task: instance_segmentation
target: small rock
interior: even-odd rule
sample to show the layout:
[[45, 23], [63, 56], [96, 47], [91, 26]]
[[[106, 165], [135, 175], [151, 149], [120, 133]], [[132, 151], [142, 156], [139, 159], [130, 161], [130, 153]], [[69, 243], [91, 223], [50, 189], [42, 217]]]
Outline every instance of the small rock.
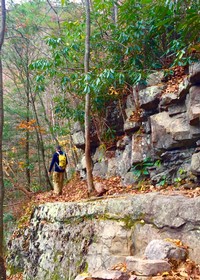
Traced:
[[132, 256], [127, 256], [126, 259], [127, 268], [129, 271], [133, 271], [137, 274], [145, 276], [154, 276], [158, 274], [158, 273], [162, 273], [166, 271], [170, 271], [171, 269], [171, 268], [168, 262], [164, 260], [152, 260], [136, 258]]
[[84, 280], [88, 278], [88, 276], [86, 276], [79, 274], [79, 276], [78, 274], [74, 280]]
[[93, 279], [106, 280], [129, 280], [129, 275], [120, 271], [108, 270], [99, 270], [101, 271], [96, 271], [96, 272], [92, 274], [92, 279], [95, 278]]
[[103, 183], [99, 182], [94, 182], [94, 185], [95, 189], [99, 195], [104, 194], [106, 191], [106, 189]]

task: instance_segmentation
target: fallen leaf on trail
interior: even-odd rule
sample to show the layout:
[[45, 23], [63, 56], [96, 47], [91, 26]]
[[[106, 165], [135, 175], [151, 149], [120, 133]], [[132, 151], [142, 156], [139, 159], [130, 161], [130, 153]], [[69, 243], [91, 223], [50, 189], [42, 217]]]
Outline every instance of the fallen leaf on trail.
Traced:
[[110, 269], [112, 270], [116, 270], [124, 272], [128, 271], [127, 270], [127, 268], [126, 263], [119, 263], [115, 265]]

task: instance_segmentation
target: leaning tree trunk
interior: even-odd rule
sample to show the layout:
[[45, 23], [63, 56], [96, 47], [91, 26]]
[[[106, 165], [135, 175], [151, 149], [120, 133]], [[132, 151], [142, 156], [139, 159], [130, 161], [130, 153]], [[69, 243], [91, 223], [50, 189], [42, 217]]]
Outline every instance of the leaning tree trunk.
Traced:
[[[94, 189], [93, 179], [92, 170], [92, 163], [90, 151], [90, 96], [89, 92], [86, 93], [85, 102], [85, 155], [86, 165], [87, 179], [88, 193], [90, 194]], [[90, 4], [89, 0], [85, 0], [86, 16], [86, 31], [85, 50], [85, 54], [84, 67], [85, 73], [86, 75], [89, 71], [90, 50]]]
[[6, 272], [4, 264], [3, 251], [3, 211], [4, 191], [3, 173], [2, 156], [2, 144], [3, 124], [4, 113], [3, 108], [3, 83], [2, 62], [2, 48], [4, 40], [5, 30], [6, 11], [5, 4], [5, 0], [1, 0], [1, 19], [0, 40], [0, 278], [1, 280], [5, 280], [6, 278]]

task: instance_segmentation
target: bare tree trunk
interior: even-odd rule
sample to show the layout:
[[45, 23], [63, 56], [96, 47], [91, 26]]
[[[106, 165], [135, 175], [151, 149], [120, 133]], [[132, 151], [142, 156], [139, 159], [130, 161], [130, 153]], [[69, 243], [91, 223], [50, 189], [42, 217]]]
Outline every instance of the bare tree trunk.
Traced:
[[4, 264], [3, 253], [3, 211], [4, 191], [3, 173], [2, 156], [2, 144], [3, 124], [4, 120], [3, 101], [3, 83], [2, 62], [2, 48], [4, 40], [5, 31], [6, 11], [5, 4], [5, 0], [1, 0], [1, 20], [0, 41], [0, 279], [2, 280], [6, 280], [6, 272]]
[[116, 3], [114, 3], [113, 10], [113, 20], [116, 26], [117, 26], [118, 18], [118, 8]]
[[[77, 166], [78, 162], [78, 156], [76, 151], [73, 146], [73, 140], [71, 134], [69, 134], [69, 141], [70, 151], [71, 151], [74, 164], [74, 166]], [[69, 130], [72, 131], [71, 124], [70, 120], [68, 119]]]
[[[39, 149], [41, 152], [42, 162], [44, 170], [46, 183], [47, 184], [46, 189], [48, 190], [53, 189], [53, 187], [50, 180], [48, 173], [47, 166], [46, 167], [45, 153], [44, 144], [43, 140], [42, 135], [39, 129], [36, 128], [36, 134], [38, 142], [39, 148]], [[33, 108], [33, 110], [35, 115], [37, 126], [40, 127], [40, 125], [34, 100], [32, 93], [30, 95]]]
[[[90, 151], [90, 96], [89, 92], [86, 93], [85, 102], [85, 155], [86, 163], [87, 179], [88, 193], [90, 194], [94, 189], [93, 179], [92, 170], [92, 161]], [[85, 52], [84, 67], [85, 73], [86, 75], [89, 71], [90, 51], [90, 2], [89, 0], [85, 0], [86, 16], [86, 31], [85, 48]]]
[[38, 161], [38, 166], [39, 180], [39, 184], [41, 187], [42, 183], [42, 178], [41, 165], [40, 154], [40, 150], [39, 145], [37, 145], [37, 149]]
[[[26, 158], [26, 171], [27, 185], [27, 189], [30, 190], [31, 179], [30, 172], [30, 142], [29, 144], [30, 133], [28, 129], [27, 128], [26, 135], [26, 152], [25, 150]], [[26, 83], [26, 98], [27, 96], [26, 112], [27, 116], [26, 117], [27, 124], [29, 123], [30, 119], [30, 89], [29, 76], [29, 72], [27, 68], [26, 70], [26, 75], [27, 79]]]
[[47, 114], [43, 100], [40, 94], [38, 92], [38, 96], [40, 100], [40, 103], [42, 107], [44, 115], [44, 118], [47, 124], [52, 137], [58, 146], [59, 143], [57, 137], [53, 131], [52, 128], [51, 122], [50, 122], [48, 117]]

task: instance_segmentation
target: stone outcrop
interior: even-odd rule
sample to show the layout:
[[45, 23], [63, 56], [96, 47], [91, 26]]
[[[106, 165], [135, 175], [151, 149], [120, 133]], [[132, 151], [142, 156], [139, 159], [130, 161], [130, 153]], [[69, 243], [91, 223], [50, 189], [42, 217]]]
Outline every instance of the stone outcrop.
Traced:
[[[167, 196], [156, 193], [139, 195], [127, 195], [111, 198], [69, 203], [49, 203], [36, 207], [32, 215], [29, 227], [15, 234], [14, 238], [9, 242], [9, 254], [7, 260], [10, 271], [24, 271], [24, 280], [33, 279], [37, 280], [42, 279], [48, 280], [53, 279], [72, 279], [82, 272], [93, 273], [100, 270], [110, 270], [114, 264], [125, 262], [127, 257], [143, 259], [147, 245], [153, 240], [169, 238], [172, 239], [180, 239], [183, 243], [189, 247], [189, 258], [200, 264], [200, 254], [199, 250], [200, 242], [200, 237], [199, 233], [200, 225], [200, 197], [192, 198], [188, 198], [176, 195]], [[175, 246], [172, 243], [171, 246], [167, 245], [168, 252], [164, 257], [178, 255], [178, 249], [175, 250]], [[147, 267], [151, 271], [153, 263], [149, 262], [145, 263], [140, 262], [142, 268]], [[151, 258], [152, 252], [149, 246], [145, 253]], [[185, 256], [181, 250], [178, 256]], [[159, 258], [163, 257], [159, 254]]]
[[191, 65], [190, 66], [190, 82], [193, 84], [200, 84], [200, 62], [196, 63], [195, 63]]
[[174, 245], [172, 242], [166, 241], [159, 239], [155, 240], [153, 240], [147, 245], [144, 255], [145, 255], [147, 259], [154, 260], [161, 260], [168, 259], [180, 261], [185, 261], [187, 256], [187, 252], [185, 248], [179, 247], [174, 243]]
[[191, 165], [191, 169], [193, 173], [194, 174], [198, 176], [200, 176], [200, 152], [196, 153], [192, 155]]
[[[164, 178], [168, 183], [172, 183], [178, 178], [194, 181], [194, 177], [192, 173], [197, 176], [200, 165], [194, 167], [194, 159], [193, 155], [199, 147], [198, 141], [200, 137], [200, 63], [198, 62], [189, 67], [189, 74], [180, 83], [175, 91], [165, 93], [166, 85], [163, 71], [151, 73], [147, 79], [147, 85], [134, 87], [132, 94], [128, 95], [125, 105], [124, 112], [124, 117], [118, 108], [117, 104], [113, 104], [111, 111], [107, 108], [106, 120], [109, 127], [115, 130], [117, 135], [122, 135], [121, 139], [111, 149], [112, 154], [105, 153], [98, 158], [97, 155], [99, 147], [94, 150], [93, 158], [94, 170], [93, 172], [94, 176], [108, 177], [115, 176], [121, 176], [123, 184], [127, 185], [135, 183], [142, 178], [137, 178], [131, 173], [135, 166], [140, 163], [141, 169], [145, 159], [151, 159], [152, 162], [160, 161], [159, 169], [157, 165], [149, 171], [149, 176], [153, 184], [159, 184]], [[165, 155], [171, 153], [176, 160], [171, 166], [169, 159]], [[80, 163], [78, 170], [81, 172], [84, 170]], [[184, 176], [180, 176], [180, 170], [184, 171]], [[79, 143], [77, 147], [83, 144]], [[124, 142], [124, 146], [120, 144]]]
[[155, 276], [159, 273], [161, 273], [172, 270], [171, 269], [171, 267], [167, 261], [163, 260], [156, 260], [158, 261], [152, 260], [146, 260], [133, 257], [130, 256], [126, 258], [126, 261], [128, 270], [133, 271], [135, 271], [137, 274], [145, 276]]

